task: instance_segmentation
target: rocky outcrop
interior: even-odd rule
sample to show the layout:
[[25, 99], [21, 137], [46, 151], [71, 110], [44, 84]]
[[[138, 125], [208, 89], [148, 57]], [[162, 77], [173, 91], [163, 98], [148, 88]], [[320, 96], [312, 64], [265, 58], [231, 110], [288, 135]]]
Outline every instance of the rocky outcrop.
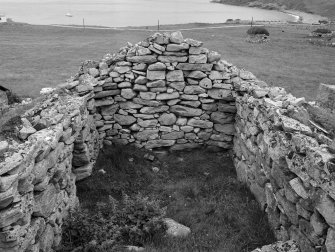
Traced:
[[[0, 251], [52, 251], [60, 244], [62, 223], [69, 210], [77, 205], [75, 182], [90, 176], [101, 145], [130, 144], [147, 149], [164, 148], [174, 151], [197, 148], [205, 148], [216, 151], [231, 149], [238, 179], [246, 183], [262, 207], [268, 214], [269, 220], [279, 241], [296, 240], [303, 251], [334, 251], [335, 223], [335, 194], [334, 179], [335, 155], [334, 86], [321, 84], [318, 102], [307, 102], [302, 98], [296, 98], [277, 87], [269, 87], [249, 72], [238, 68], [220, 58], [220, 54], [211, 51], [202, 46], [202, 42], [191, 39], [184, 39], [180, 31], [169, 34], [157, 34], [134, 45], [129, 43], [117, 53], [105, 55], [100, 62], [88, 61], [83, 64], [79, 73], [72, 81], [62, 84], [56, 89], [43, 90], [43, 96], [31, 104], [24, 113], [7, 121], [6, 132], [0, 132]], [[264, 249], [273, 249], [272, 244]]]

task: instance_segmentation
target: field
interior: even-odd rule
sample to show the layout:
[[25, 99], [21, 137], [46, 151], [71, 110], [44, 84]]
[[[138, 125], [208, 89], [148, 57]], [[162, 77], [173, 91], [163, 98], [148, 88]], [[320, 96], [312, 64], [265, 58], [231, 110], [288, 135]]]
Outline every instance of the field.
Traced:
[[[37, 97], [42, 87], [54, 86], [65, 81], [69, 77], [77, 72], [81, 62], [87, 59], [99, 60], [106, 53], [116, 51], [128, 42], [135, 43], [154, 33], [148, 30], [139, 31], [129, 30], [103, 30], [64, 28], [45, 26], [37, 26], [18, 24], [0, 26], [0, 84], [23, 96]], [[298, 97], [303, 96], [309, 99], [314, 99], [320, 82], [333, 83], [335, 78], [334, 64], [335, 52], [334, 48], [317, 46], [309, 44], [306, 37], [310, 30], [316, 28], [305, 26], [290, 26], [286, 25], [269, 27], [271, 42], [266, 44], [250, 44], [245, 42], [246, 31], [248, 27], [238, 27], [210, 29], [187, 30], [183, 32], [184, 37], [189, 37], [203, 41], [205, 47], [220, 52], [224, 59], [238, 66], [250, 70], [260, 79], [271, 85], [284, 87]], [[166, 29], [180, 29], [185, 26], [162, 27]], [[186, 27], [206, 27], [206, 25], [193, 24]]]

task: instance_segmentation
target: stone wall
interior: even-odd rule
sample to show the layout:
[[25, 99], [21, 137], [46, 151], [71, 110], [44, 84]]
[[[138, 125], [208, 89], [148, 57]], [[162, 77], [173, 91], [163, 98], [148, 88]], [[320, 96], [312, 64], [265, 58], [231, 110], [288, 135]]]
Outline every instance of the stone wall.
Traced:
[[319, 95], [320, 102], [307, 102], [302, 98], [297, 99], [280, 88], [274, 88], [262, 87], [251, 82], [242, 83], [234, 88], [240, 94], [236, 99], [237, 111], [235, 128], [236, 132], [234, 142], [234, 161], [238, 178], [246, 183], [268, 215], [271, 224], [278, 240], [294, 239], [299, 243], [301, 251], [335, 251], [335, 152], [334, 139], [335, 125], [334, 86], [321, 84]]
[[53, 93], [45, 96], [34, 104], [33, 108], [26, 111], [19, 116], [13, 115], [0, 133], [0, 251], [37, 251], [49, 252], [61, 242], [61, 230], [62, 222], [70, 208], [74, 208], [78, 204], [75, 181], [87, 176], [92, 168], [100, 146], [92, 115], [88, 113], [86, 106], [88, 97], [77, 97], [58, 90]]
[[171, 34], [157, 34], [150, 38], [135, 45], [128, 44], [116, 54], [106, 55], [101, 62], [86, 62], [75, 81], [67, 87], [80, 95], [91, 92], [94, 96], [91, 105], [95, 115], [95, 123], [101, 139], [103, 138], [105, 144], [119, 143], [124, 144], [132, 143], [139, 147], [150, 149], [162, 147], [169, 147], [173, 150], [189, 149], [206, 146], [212, 149], [231, 149], [234, 131], [233, 123], [236, 111], [232, 80], [238, 73], [236, 68], [232, 68], [230, 64], [220, 60], [219, 54], [202, 47], [202, 42], [191, 39], [184, 39], [179, 31]]
[[56, 89], [45, 89], [42, 96], [25, 112], [9, 120], [0, 135], [0, 251], [36, 251], [49, 252], [56, 248], [61, 238], [61, 225], [69, 209], [77, 205], [75, 182], [90, 176], [101, 145], [131, 144], [145, 149], [166, 148], [172, 151], [197, 148], [206, 148], [215, 151], [231, 149], [239, 181], [247, 184], [264, 210], [268, 213], [269, 220], [279, 240], [297, 239], [303, 251], [335, 251], [335, 189], [334, 185], [335, 155], [334, 133], [335, 129], [334, 86], [320, 85], [319, 102], [307, 102], [302, 98], [296, 98], [277, 87], [269, 87], [249, 72], [238, 68], [223, 60], [219, 54], [203, 47], [202, 42], [183, 38], [179, 31], [168, 34], [157, 34], [135, 45], [129, 43], [117, 53], [105, 55], [101, 62], [89, 61], [84, 62], [78, 74], [70, 81], [61, 85]]

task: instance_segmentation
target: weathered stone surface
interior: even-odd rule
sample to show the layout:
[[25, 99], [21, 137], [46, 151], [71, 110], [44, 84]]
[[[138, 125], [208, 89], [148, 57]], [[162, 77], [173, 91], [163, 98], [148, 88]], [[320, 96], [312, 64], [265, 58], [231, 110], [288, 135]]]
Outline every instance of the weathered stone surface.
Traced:
[[164, 70], [166, 69], [166, 65], [165, 64], [161, 62], [159, 62], [149, 65], [149, 68], [148, 66], [147, 70], [152, 71], [157, 71]]
[[134, 116], [129, 116], [125, 115], [115, 114], [114, 117], [115, 121], [121, 125], [130, 125], [134, 123], [135, 121], [136, 123], [136, 118], [132, 117]]
[[140, 113], [148, 114], [152, 114], [164, 112], [169, 110], [169, 108], [170, 107], [162, 105], [164, 106], [150, 107], [143, 107], [140, 111]]
[[140, 98], [144, 99], [145, 100], [155, 100], [156, 98], [156, 93], [150, 92], [140, 92]]
[[161, 105], [162, 105], [161, 102], [158, 101], [146, 100], [139, 98], [134, 98], [133, 101], [134, 103], [147, 106], [152, 107], [157, 107]]
[[165, 125], [167, 126], [175, 124], [175, 123], [177, 120], [176, 116], [174, 115], [176, 114], [171, 113], [167, 114], [169, 113], [165, 113], [161, 115], [158, 119], [158, 120], [161, 125]]
[[98, 99], [103, 98], [113, 96], [121, 94], [121, 91], [119, 90], [110, 90], [106, 91], [102, 91], [95, 94], [95, 99]]
[[208, 96], [214, 99], [224, 100], [228, 101], [232, 101], [233, 99], [231, 90], [219, 89], [212, 89], [208, 90]]
[[328, 230], [325, 244], [327, 251], [335, 251], [335, 229], [333, 228], [329, 228]]
[[165, 80], [159, 80], [155, 81], [149, 82], [145, 85], [147, 85], [147, 87], [152, 88], [165, 87], [166, 85], [166, 84]]
[[205, 78], [203, 79], [199, 82], [199, 86], [206, 89], [211, 89], [213, 86], [212, 82], [209, 78]]
[[223, 124], [225, 125], [218, 124], [214, 124], [214, 129], [219, 132], [221, 132], [228, 135], [234, 135], [235, 131], [234, 126], [230, 124]]
[[182, 43], [180, 44], [168, 44], [166, 50], [172, 52], [176, 52], [184, 50], [189, 49], [189, 45], [186, 43]]
[[333, 228], [335, 228], [335, 201], [326, 194], [326, 193], [320, 191], [315, 195], [316, 203], [315, 208], [317, 209], [319, 213], [323, 216], [327, 223], [329, 225]]
[[184, 106], [178, 105], [173, 105], [175, 106], [171, 106], [170, 111], [180, 116], [190, 117], [199, 116], [202, 114], [202, 110], [200, 109], [192, 108]]
[[162, 134], [161, 138], [167, 140], [175, 140], [181, 138], [185, 137], [184, 136], [184, 132], [182, 131], [173, 131], [175, 132], [165, 133], [167, 134]]
[[146, 55], [142, 56], [135, 56], [127, 57], [127, 61], [135, 63], [147, 63], [149, 64], [157, 62], [157, 56], [151, 55]]
[[175, 140], [151, 140], [147, 142], [144, 146], [146, 149], [151, 149], [163, 147], [171, 146], [175, 144]]
[[135, 134], [134, 135], [135, 138], [141, 141], [146, 141], [151, 139], [155, 139], [158, 138], [158, 130], [146, 129], [148, 130], [144, 130]]
[[202, 79], [206, 77], [207, 77], [207, 75], [201, 71], [194, 71], [190, 72], [187, 76], [189, 78], [198, 79]]
[[170, 35], [170, 41], [171, 43], [180, 44], [184, 41], [182, 33], [179, 31], [175, 31], [177, 32], [172, 32]]
[[183, 71], [181, 70], [175, 70], [173, 71], [169, 71], [166, 76], [167, 81], [174, 82], [180, 82], [184, 81]]
[[149, 71], [148, 69], [147, 74], [147, 79], [150, 80], [164, 80], [166, 75], [165, 72], [166, 71]]
[[178, 92], [175, 92], [171, 93], [165, 93], [159, 94], [156, 96], [156, 100], [170, 100], [174, 99], [179, 98], [179, 94]]
[[175, 89], [179, 91], [183, 91], [186, 85], [185, 86], [185, 82], [174, 82], [167, 84], [170, 85], [168, 86]]
[[199, 55], [190, 55], [189, 58], [189, 63], [196, 64], [202, 64], [207, 63], [207, 56], [205, 54], [201, 54]]
[[150, 120], [146, 120], [138, 122], [138, 125], [144, 128], [146, 128], [151, 127], [149, 128], [155, 127], [157, 126], [158, 120], [154, 119]]
[[189, 57], [183, 56], [175, 56], [172, 55], [168, 56], [159, 56], [158, 59], [160, 62], [167, 63], [179, 62], [182, 63], [187, 62], [188, 58]]
[[122, 89], [121, 92], [121, 96], [125, 98], [126, 99], [131, 99], [135, 97], [136, 95], [136, 91], [135, 93], [132, 89], [128, 89], [128, 88], [126, 89]]
[[232, 123], [233, 119], [234, 118], [230, 115], [222, 112], [213, 112], [211, 115], [211, 120], [215, 123], [223, 124]]
[[208, 59], [207, 62], [210, 63], [216, 62], [220, 60], [221, 56], [218, 52], [212, 51], [207, 54]]
[[214, 64], [199, 64], [183, 63], [179, 63], [176, 68], [181, 70], [192, 71], [198, 70], [199, 71], [210, 71], [212, 69], [213, 65]]
[[203, 120], [195, 119], [194, 120], [193, 118], [189, 120], [187, 124], [188, 125], [195, 127], [202, 128], [212, 128], [213, 126], [213, 122]]
[[179, 223], [178, 223], [172, 219], [168, 218], [166, 218], [165, 217], [164, 222], [167, 227], [167, 231], [166, 232], [168, 236], [175, 237], [184, 237], [188, 236], [191, 232], [190, 228], [187, 227]]
[[189, 95], [200, 94], [204, 93], [207, 91], [201, 87], [197, 86], [186, 86], [184, 89], [184, 93]]
[[203, 45], [203, 42], [195, 40], [190, 38], [187, 38], [183, 41], [193, 47], [199, 47]]

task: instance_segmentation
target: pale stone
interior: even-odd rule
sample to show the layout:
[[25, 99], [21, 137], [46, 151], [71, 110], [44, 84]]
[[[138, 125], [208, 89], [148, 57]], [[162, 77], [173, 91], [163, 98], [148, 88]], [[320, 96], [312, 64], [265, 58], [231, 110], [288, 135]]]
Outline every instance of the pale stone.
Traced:
[[131, 67], [127, 66], [118, 66], [114, 68], [114, 71], [120, 74], [123, 74], [130, 71], [131, 69]]
[[181, 70], [176, 70], [172, 71], [168, 71], [168, 72], [166, 76], [167, 81], [174, 82], [180, 82], [184, 81], [183, 71]]
[[187, 62], [188, 58], [189, 57], [183, 56], [171, 56], [173, 55], [168, 56], [164, 55], [166, 56], [159, 56], [158, 59], [160, 62], [167, 63], [179, 62], [182, 63]]
[[184, 93], [187, 94], [191, 95], [204, 93], [207, 91], [201, 87], [197, 86], [186, 86], [184, 89]]
[[123, 88], [131, 88], [132, 86], [133, 85], [129, 82], [122, 82], [118, 84], [118, 88], [122, 89]]
[[183, 91], [186, 85], [185, 86], [185, 82], [174, 82], [167, 84], [170, 85], [168, 86], [175, 89], [179, 91]]
[[185, 42], [186, 43], [193, 47], [199, 47], [203, 45], [203, 42], [195, 40], [190, 38], [187, 38], [184, 40]]
[[152, 120], [146, 120], [138, 122], [138, 125], [144, 128], [146, 128], [151, 127], [149, 128], [155, 127], [157, 126], [158, 120], [154, 119]]
[[211, 89], [213, 86], [212, 82], [209, 78], [205, 78], [203, 79], [199, 82], [199, 86], [206, 89]]
[[208, 59], [207, 62], [210, 63], [216, 62], [220, 60], [221, 56], [221, 54], [218, 54], [220, 53], [214, 51], [210, 51], [207, 55]]
[[200, 109], [192, 108], [184, 106], [178, 105], [173, 105], [175, 106], [171, 106], [170, 111], [180, 116], [190, 117], [199, 116], [202, 114], [202, 110]]
[[197, 108], [198, 107], [201, 105], [201, 102], [197, 101], [181, 101], [180, 104], [183, 105], [184, 105]]
[[209, 92], [208, 93], [209, 97], [214, 98], [212, 99], [226, 100], [228, 101], [233, 100], [232, 93], [232, 91], [231, 90], [219, 89], [211, 89], [207, 91]]
[[176, 68], [181, 70], [192, 71], [197, 70], [206, 72], [207, 71], [211, 71], [213, 64], [199, 64], [183, 63], [179, 63], [176, 67]]
[[192, 71], [191, 73], [187, 75], [188, 78], [201, 79], [205, 78], [206, 76], [207, 78], [207, 75], [201, 71]]
[[152, 100], [156, 99], [156, 93], [150, 92], [140, 92], [140, 98], [144, 99], [145, 100]]
[[179, 94], [178, 92], [175, 92], [171, 93], [165, 93], [159, 94], [156, 96], [156, 100], [170, 100], [174, 99], [179, 98]]
[[201, 54], [199, 55], [190, 55], [189, 58], [189, 63], [196, 64], [208, 63], [207, 62], [207, 56], [205, 54]]
[[149, 82], [145, 85], [148, 85], [146, 86], [150, 88], [165, 87], [166, 85], [166, 84], [165, 80], [159, 80], [155, 81]]
[[166, 69], [166, 65], [165, 64], [161, 62], [158, 62], [150, 65], [148, 65], [150, 66], [146, 69], [152, 71], [156, 71], [165, 70]]
[[147, 79], [152, 80], [164, 80], [166, 75], [165, 72], [166, 71], [153, 71], [147, 70]]
[[177, 222], [172, 219], [168, 218], [164, 218], [164, 222], [167, 227], [167, 228], [166, 232], [168, 236], [175, 237], [184, 237], [188, 236], [191, 232], [190, 228], [187, 227]]
[[188, 125], [195, 127], [202, 128], [212, 128], [213, 126], [213, 122], [203, 120], [195, 119], [194, 120], [193, 118], [189, 120], [187, 124]]
[[161, 115], [158, 119], [159, 123], [162, 125], [173, 125], [177, 120], [177, 119], [175, 115], [176, 114], [171, 113], [167, 114], [169, 113], [165, 113]]
[[134, 123], [135, 121], [136, 123], [136, 118], [132, 117], [134, 116], [129, 116], [125, 115], [115, 114], [114, 117], [115, 121], [121, 125], [130, 125]]
[[143, 107], [140, 111], [140, 113], [147, 114], [152, 114], [164, 112], [169, 110], [169, 106], [166, 106], [162, 105], [164, 106], [150, 107]]
[[189, 49], [189, 45], [186, 43], [183, 43], [179, 44], [169, 44], [168, 43], [167, 48], [166, 50], [172, 52], [176, 52]]
[[135, 84], [133, 88], [134, 91], [144, 92], [148, 91], [148, 90], [147, 86], [143, 85]]
[[326, 239], [325, 244], [327, 251], [335, 251], [335, 229], [333, 228], [329, 228], [328, 230]]
[[176, 32], [172, 32], [170, 35], [170, 41], [171, 43], [180, 44], [182, 43], [184, 39], [183, 40], [183, 36], [181, 32], [179, 31], [174, 31]]
[[151, 55], [146, 55], [142, 56], [135, 56], [127, 57], [127, 61], [135, 63], [149, 63], [149, 64], [157, 62], [157, 56]]
[[135, 97], [136, 95], [136, 91], [135, 93], [132, 89], [128, 89], [128, 88], [126, 89], [122, 89], [121, 92], [121, 96], [125, 98], [126, 99], [131, 99]]
[[171, 146], [175, 144], [175, 140], [151, 140], [149, 141], [143, 146], [147, 149], [152, 149], [156, 148], [165, 147]]
[[146, 141], [152, 139], [152, 140], [158, 138], [158, 130], [156, 129], [152, 130], [154, 129], [147, 129], [142, 131], [141, 131], [135, 134], [134, 133], [134, 137], [138, 140], [142, 141]]

